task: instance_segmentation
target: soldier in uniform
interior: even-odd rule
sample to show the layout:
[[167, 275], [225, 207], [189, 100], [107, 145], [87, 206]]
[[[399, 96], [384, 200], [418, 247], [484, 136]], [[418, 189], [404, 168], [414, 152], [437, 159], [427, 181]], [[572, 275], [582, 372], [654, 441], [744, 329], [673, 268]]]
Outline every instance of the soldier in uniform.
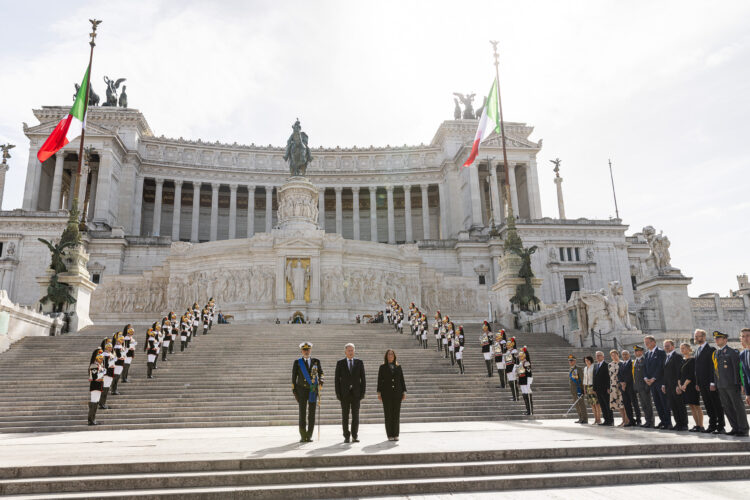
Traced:
[[171, 346], [172, 338], [172, 325], [170, 320], [168, 316], [162, 319], [161, 329], [163, 333], [164, 337], [163, 337], [161, 353], [162, 353], [162, 361], [167, 361], [167, 354]]
[[436, 311], [435, 318], [433, 328], [433, 332], [436, 342], [437, 352], [440, 352], [442, 350], [441, 339], [441, 320], [440, 311]]
[[507, 343], [507, 349], [504, 357], [505, 361], [505, 367], [506, 377], [511, 390], [513, 402], [518, 400], [518, 384], [516, 374], [515, 367], [518, 362], [518, 351], [516, 348], [516, 342], [515, 337], [512, 337]]
[[115, 359], [112, 344], [108, 343], [104, 346], [104, 350], [102, 354], [103, 358], [103, 366], [106, 371], [103, 380], [103, 389], [99, 403], [99, 408], [104, 409], [110, 408], [106, 404], [107, 397], [113, 380], [114, 374]]
[[158, 352], [158, 342], [155, 335], [154, 331], [150, 328], [147, 332], [147, 341], [144, 347], [147, 352], [147, 378], [152, 379], [153, 375], [152, 373]]
[[112, 395], [121, 395], [117, 389], [125, 365], [126, 353], [124, 346], [124, 338], [121, 332], [119, 332], [114, 336], [115, 344], [113, 349], [114, 357], [114, 375], [111, 390]]
[[500, 388], [505, 388], [507, 379], [506, 378], [504, 354], [507, 350], [507, 341], [505, 331], [506, 330], [502, 329], [495, 335], [495, 339], [492, 345], [492, 352], [500, 381]]
[[107, 370], [102, 365], [104, 358], [100, 349], [90, 364], [88, 372], [89, 373], [90, 391], [90, 400], [88, 404], [88, 425], [98, 425], [95, 419], [97, 408], [103, 389], [103, 378]]
[[135, 332], [131, 325], [127, 324], [124, 330], [126, 334], [124, 338], [124, 346], [126, 350], [126, 356], [122, 376], [122, 383], [129, 383], [128, 376], [129, 370], [135, 355], [135, 347], [137, 343], [134, 336]]
[[463, 358], [463, 352], [465, 343], [465, 339], [463, 326], [459, 326], [458, 330], [457, 335], [454, 340], [454, 349], [455, 353], [456, 361], [459, 367], [460, 373], [464, 375], [465, 371], [462, 358]]
[[455, 365], [455, 337], [456, 335], [455, 328], [452, 322], [448, 321], [446, 324], [446, 326], [447, 351], [448, 351], [451, 363], [451, 367]]
[[299, 345], [302, 356], [293, 362], [292, 375], [292, 391], [299, 407], [299, 430], [301, 437], [300, 442], [311, 442], [315, 423], [316, 408], [320, 391], [323, 385], [323, 371], [319, 360], [310, 356], [313, 343], [304, 342]]
[[487, 369], [488, 377], [492, 377], [492, 364], [491, 357], [492, 355], [490, 351], [491, 349], [491, 340], [490, 336], [491, 334], [488, 322], [484, 321], [482, 328], [482, 332], [480, 335], [480, 339], [481, 351], [485, 360], [485, 364]]
[[575, 423], [582, 424], [587, 424], [587, 412], [584, 399], [583, 376], [583, 372], [582, 368], [577, 366], [577, 361], [575, 356], [571, 354], [568, 357], [570, 369], [569, 370], [569, 384], [571, 395], [574, 401], [575, 407], [579, 418]]
[[[642, 410], [645, 422], [641, 424], [640, 417], [637, 417], [636, 424], [641, 427], [648, 428], [652, 428], [654, 424], [653, 408], [652, 406], [650, 388], [645, 382], [644, 378], [645, 374], [645, 367], [644, 348], [639, 345], [635, 345], [633, 349], [635, 357], [632, 364], [633, 386], [636, 396], [633, 400], [634, 410]], [[636, 411], [636, 415], [640, 415], [640, 411]]]
[[716, 383], [724, 412], [732, 427], [731, 431], [727, 432], [727, 435], [742, 436], [748, 436], [748, 423], [747, 416], [741, 396], [740, 361], [739, 352], [727, 345], [728, 336], [716, 330], [713, 334], [717, 347], [713, 355], [716, 377]]
[[523, 347], [519, 354], [518, 364], [516, 366], [516, 373], [521, 392], [526, 408], [526, 415], [533, 415], [533, 403], [531, 387], [533, 379], [530, 357], [527, 348]]

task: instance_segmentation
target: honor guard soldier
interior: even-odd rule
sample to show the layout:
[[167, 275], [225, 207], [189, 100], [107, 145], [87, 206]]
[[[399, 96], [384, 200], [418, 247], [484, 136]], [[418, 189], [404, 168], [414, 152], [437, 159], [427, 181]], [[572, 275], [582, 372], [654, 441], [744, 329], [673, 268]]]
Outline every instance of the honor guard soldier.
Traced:
[[715, 330], [713, 334], [717, 347], [713, 355], [716, 378], [716, 384], [721, 400], [722, 407], [727, 419], [732, 427], [731, 431], [726, 434], [740, 437], [748, 436], [748, 423], [747, 416], [741, 396], [740, 361], [739, 353], [727, 344], [728, 336], [721, 332]]
[[[193, 327], [192, 336], [190, 337], [194, 337], [197, 335], [201, 317], [200, 310], [197, 302], [194, 303], [192, 309]], [[188, 342], [192, 341], [189, 337]]]
[[299, 422], [300, 442], [311, 442], [315, 423], [316, 407], [323, 384], [323, 371], [319, 360], [310, 356], [313, 345], [308, 342], [304, 342], [299, 345], [302, 356], [294, 361], [292, 371], [292, 391], [299, 408]]
[[491, 355], [491, 344], [490, 331], [489, 326], [487, 321], [484, 321], [482, 328], [482, 332], [480, 336], [481, 351], [483, 355], [488, 374], [488, 377], [492, 377]]
[[422, 344], [424, 349], [428, 349], [428, 325], [426, 317], [422, 314], [418, 321], [419, 321], [419, 332], [420, 330]]
[[570, 390], [579, 419], [574, 423], [583, 424], [587, 424], [587, 413], [584, 396], [583, 377], [583, 371], [581, 367], [577, 366], [577, 361], [575, 356], [571, 354], [568, 358], [570, 368], [568, 377], [569, 381]]
[[189, 320], [186, 315], [183, 315], [181, 319], [180, 326], [180, 336], [181, 344], [180, 351], [183, 352], [187, 345], [187, 341], [190, 330]]
[[516, 372], [521, 392], [526, 408], [526, 415], [533, 415], [533, 401], [531, 388], [533, 379], [530, 357], [527, 349], [524, 347], [519, 353], [519, 360], [516, 366]]
[[433, 327], [433, 332], [436, 342], [437, 352], [440, 352], [442, 350], [441, 337], [441, 320], [440, 311], [436, 311]]
[[135, 339], [135, 331], [129, 323], [124, 330], [126, 334], [124, 338], [124, 346], [126, 350], [126, 355], [122, 378], [122, 383], [129, 383], [128, 376], [130, 367], [135, 356], [135, 349], [137, 342]]
[[99, 350], [90, 364], [88, 372], [89, 373], [90, 391], [90, 400], [88, 404], [88, 425], [98, 425], [95, 419], [97, 408], [103, 389], [103, 380], [106, 370], [103, 366], [104, 357], [101, 350]]
[[162, 361], [167, 361], [167, 354], [172, 342], [172, 327], [171, 322], [167, 316], [162, 320], [162, 324], [161, 329], [163, 333], [164, 337], [163, 338], [161, 351], [162, 357]]
[[103, 367], [105, 368], [106, 372], [103, 379], [104, 386], [99, 404], [99, 408], [104, 409], [108, 409], [106, 402], [109, 391], [113, 380], [114, 374], [115, 359], [112, 344], [108, 342], [105, 346], [103, 353]]
[[459, 326], [457, 334], [454, 341], [454, 346], [456, 361], [459, 367], [460, 373], [464, 375], [465, 371], [462, 358], [463, 358], [463, 354], [465, 342], [465, 339], [463, 326]]
[[158, 352], [158, 343], [155, 334], [152, 328], [147, 331], [147, 341], [144, 347], [147, 352], [147, 378], [152, 379], [153, 377], [152, 373]]
[[171, 341], [169, 347], [169, 354], [173, 354], [174, 350], [174, 347], [178, 340], [179, 334], [179, 323], [176, 315], [174, 312], [170, 312], [167, 316], [170, 322], [171, 332]]
[[124, 347], [124, 338], [121, 332], [119, 332], [114, 336], [115, 344], [113, 349], [114, 357], [114, 375], [111, 390], [112, 395], [118, 395], [120, 394], [117, 389], [124, 368], [126, 356], [126, 351]]
[[492, 346], [492, 352], [500, 381], [500, 388], [505, 388], [506, 386], [507, 378], [505, 370], [505, 362], [504, 355], [507, 350], [507, 341], [505, 335], [505, 331], [501, 329], [495, 336], [495, 340]]
[[518, 362], [518, 352], [516, 348], [516, 342], [515, 337], [511, 337], [507, 344], [507, 350], [505, 354], [505, 367], [507, 382], [510, 387], [513, 401], [518, 401], [518, 385], [515, 367]]
[[454, 326], [452, 322], [447, 322], [445, 325], [446, 331], [447, 349], [451, 362], [451, 366], [455, 366], [455, 331]]
[[203, 312], [203, 335], [207, 335], [209, 331], [209, 321], [210, 321], [208, 309], [206, 307]]

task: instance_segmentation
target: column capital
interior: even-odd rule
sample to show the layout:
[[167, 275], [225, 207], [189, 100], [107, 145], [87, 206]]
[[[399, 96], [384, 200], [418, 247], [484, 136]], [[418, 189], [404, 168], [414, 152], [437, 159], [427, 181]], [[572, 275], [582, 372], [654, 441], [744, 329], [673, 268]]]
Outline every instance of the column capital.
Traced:
[[179, 186], [181, 187], [184, 181], [181, 179], [176, 179], [172, 182], [174, 182], [175, 187]]
[[368, 188], [371, 194], [376, 193], [378, 188], [378, 186], [368, 186]]
[[64, 155], [68, 153], [68, 151], [61, 149], [55, 153], [55, 157], [58, 158], [64, 158]]
[[336, 193], [341, 193], [343, 189], [343, 186], [335, 186], [334, 189]]
[[420, 187], [422, 191], [427, 191], [429, 187], [429, 184], [421, 184]]
[[199, 181], [192, 181], [193, 189], [196, 190], [200, 190], [202, 183]]
[[351, 186], [352, 194], [358, 196], [358, 194], [359, 196], [360, 186], [353, 186], [352, 188]]
[[237, 190], [239, 185], [235, 183], [233, 184], [229, 184], [230, 189], [231, 191], [235, 191]]
[[221, 185], [221, 183], [211, 183], [212, 190], [217, 191], [218, 191]]
[[327, 186], [319, 186], [318, 189], [319, 194], [324, 194], [327, 188], [325, 187]]
[[256, 186], [253, 184], [249, 184], [245, 187], [247, 187], [249, 193], [254, 193]]
[[412, 186], [413, 185], [407, 184], [405, 185], [403, 185], [403, 191], [406, 193], [410, 193]]
[[156, 178], [154, 179], [157, 186], [163, 185], [165, 179], [161, 178]]
[[266, 185], [265, 188], [266, 192], [269, 193], [273, 191], [274, 187], [273, 185]]
[[392, 185], [386, 185], [385, 188], [387, 192], [392, 193], [394, 189], [394, 186]]

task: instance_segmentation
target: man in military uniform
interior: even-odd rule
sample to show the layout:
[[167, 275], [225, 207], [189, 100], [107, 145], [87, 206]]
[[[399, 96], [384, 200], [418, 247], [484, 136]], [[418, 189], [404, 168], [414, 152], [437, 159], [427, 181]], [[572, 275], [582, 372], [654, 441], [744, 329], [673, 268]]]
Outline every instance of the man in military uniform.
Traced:
[[745, 402], [750, 406], [750, 328], [743, 328], [740, 333], [740, 337], [743, 349], [740, 354], [742, 381], [745, 393]]
[[640, 422], [640, 416], [637, 420], [637, 425], [645, 428], [649, 428], [653, 427], [654, 421], [650, 390], [649, 386], [644, 382], [645, 368], [644, 348], [639, 345], [635, 345], [633, 349], [635, 356], [632, 366], [633, 380], [633, 388], [638, 397], [633, 401], [635, 410], [639, 404], [646, 421], [642, 425]]
[[587, 412], [584, 399], [583, 376], [583, 372], [582, 368], [577, 366], [577, 361], [575, 356], [571, 354], [568, 357], [570, 369], [569, 372], [569, 383], [571, 395], [574, 401], [575, 407], [579, 418], [575, 423], [582, 424], [587, 424]]
[[726, 434], [738, 436], [748, 436], [748, 421], [741, 395], [740, 364], [739, 352], [727, 345], [728, 336], [716, 330], [713, 334], [717, 347], [714, 356], [714, 364], [716, 372], [716, 383], [725, 414], [733, 429]]
[[308, 342], [304, 342], [299, 345], [302, 356], [293, 362], [292, 375], [292, 391], [299, 407], [299, 430], [301, 437], [300, 442], [311, 442], [315, 423], [316, 408], [323, 383], [323, 372], [319, 360], [310, 356], [312, 344]]

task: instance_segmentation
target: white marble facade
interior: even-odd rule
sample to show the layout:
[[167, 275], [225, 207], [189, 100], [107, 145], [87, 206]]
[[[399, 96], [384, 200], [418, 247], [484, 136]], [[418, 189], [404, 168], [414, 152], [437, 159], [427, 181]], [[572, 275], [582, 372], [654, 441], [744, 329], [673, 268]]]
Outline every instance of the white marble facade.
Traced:
[[[649, 276], [649, 246], [642, 234], [626, 235], [628, 227], [619, 220], [553, 219], [542, 216], [536, 156], [542, 145], [530, 139], [534, 127], [521, 123], [506, 123], [509, 170], [506, 176], [499, 136], [489, 136], [474, 167], [462, 168], [476, 129], [477, 120], [451, 120], [441, 123], [429, 144], [392, 147], [316, 147], [314, 130], [310, 130], [313, 160], [306, 173], [317, 192], [317, 217], [322, 249], [334, 243], [352, 252], [364, 252], [373, 258], [360, 265], [379, 269], [383, 255], [408, 248], [421, 264], [410, 272], [421, 281], [416, 296], [399, 298], [448, 311], [455, 305], [467, 319], [481, 320], [498, 307], [488, 304], [488, 291], [498, 277], [502, 240], [489, 234], [493, 225], [505, 232], [505, 177], [510, 179], [510, 198], [524, 244], [540, 247], [531, 260], [535, 274], [543, 280], [539, 296], [545, 304], [565, 303], [574, 290], [597, 290], [618, 280], [633, 312], [645, 300], [633, 286]], [[167, 279], [178, 265], [190, 262], [197, 272], [235, 268], [221, 256], [219, 268], [202, 259], [190, 260], [184, 255], [199, 255], [208, 250], [249, 249], [265, 238], [277, 239], [278, 190], [290, 177], [281, 147], [214, 143], [154, 136], [142, 112], [132, 109], [91, 107], [85, 141], [97, 151], [80, 189], [89, 230], [86, 235], [92, 281], [101, 284], [94, 296], [94, 318], [97, 310], [140, 307], [115, 298], [114, 288], [129, 283], [146, 295], [158, 294], [149, 278]], [[0, 275], [12, 301], [32, 305], [39, 299], [35, 279], [49, 259], [36, 237], [56, 238], [60, 233], [73, 198], [71, 190], [78, 149], [77, 140], [42, 165], [35, 158], [38, 149], [68, 107], [45, 107], [34, 111], [40, 124], [24, 129], [29, 141], [29, 161], [22, 209], [0, 213]], [[368, 312], [379, 304], [369, 301], [336, 310], [329, 318], [343, 319], [343, 314]], [[268, 280], [253, 270], [257, 261], [237, 259], [237, 263], [251, 279]], [[241, 288], [226, 296], [227, 302], [259, 299]], [[443, 288], [460, 285], [465, 291], [453, 298], [441, 295]], [[235, 308], [248, 320], [259, 316], [255, 310]], [[166, 305], [174, 296], [171, 288], [160, 298]], [[364, 279], [378, 280], [380, 275], [366, 274]], [[555, 182], [551, 172], [541, 182]], [[319, 276], [318, 286], [324, 289], [326, 281]], [[278, 282], [269, 287], [278, 295]], [[398, 264], [393, 272], [405, 272]], [[13, 255], [6, 252], [12, 242]]]

